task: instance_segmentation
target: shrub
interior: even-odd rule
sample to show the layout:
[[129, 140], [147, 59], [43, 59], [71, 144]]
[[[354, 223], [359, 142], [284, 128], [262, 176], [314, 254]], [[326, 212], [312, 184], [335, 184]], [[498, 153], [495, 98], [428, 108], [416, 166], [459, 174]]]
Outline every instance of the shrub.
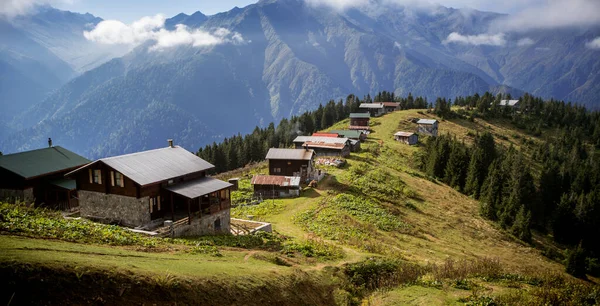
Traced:
[[288, 255], [292, 255], [297, 252], [307, 257], [312, 257], [324, 259], [335, 259], [342, 258], [344, 254], [341, 248], [324, 242], [320, 240], [310, 239], [310, 240], [299, 242], [294, 242], [286, 243], [283, 248], [282, 252]]

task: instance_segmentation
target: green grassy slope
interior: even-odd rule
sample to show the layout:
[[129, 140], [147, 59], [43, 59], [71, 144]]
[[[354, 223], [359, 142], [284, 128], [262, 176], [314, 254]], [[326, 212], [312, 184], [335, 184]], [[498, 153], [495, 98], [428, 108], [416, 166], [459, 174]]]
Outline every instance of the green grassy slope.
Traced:
[[[50, 300], [88, 303], [99, 297], [110, 303], [150, 301], [164, 302], [176, 292], [180, 303], [260, 304], [307, 305], [362, 303], [367, 305], [428, 304], [451, 304], [490, 299], [509, 304], [519, 301], [554, 301], [539, 292], [552, 292], [566, 300], [576, 301], [559, 289], [578, 282], [565, 275], [561, 264], [548, 260], [537, 250], [514, 239], [478, 215], [478, 203], [443, 184], [429, 180], [411, 165], [414, 153], [423, 148], [394, 142], [392, 135], [399, 130], [416, 130], [409, 118], [430, 116], [409, 110], [397, 112], [373, 119], [373, 132], [359, 154], [353, 152], [344, 168], [323, 168], [329, 175], [315, 188], [306, 188], [299, 198], [267, 200], [258, 205], [232, 208], [232, 217], [244, 218], [251, 214], [256, 219], [271, 222], [275, 231], [284, 238], [281, 247], [266, 248], [215, 242], [220, 257], [210, 252], [194, 252], [194, 239], [185, 241], [161, 241], [157, 247], [147, 248], [142, 245], [114, 246], [45, 240], [6, 235], [0, 236], [0, 260], [4, 272], [14, 274], [15, 281], [6, 285], [0, 299], [9, 299], [22, 286], [33, 283], [44, 288], [29, 297], [33, 299], [50, 294]], [[519, 146], [527, 136], [511, 129], [504, 122], [464, 121], [441, 122], [440, 133], [450, 132], [469, 143], [475, 131], [492, 130], [502, 144]], [[366, 262], [379, 257], [402, 263], [397, 271], [385, 277], [396, 281], [370, 286], [350, 274], [351, 263]], [[265, 163], [261, 163], [239, 171], [223, 174], [221, 178], [241, 177], [240, 191], [233, 193], [233, 199], [242, 199], [251, 193], [250, 178], [253, 173], [266, 173]], [[110, 284], [116, 279], [127, 284], [125, 291], [115, 283], [102, 292], [93, 289], [99, 282]], [[36, 276], [62, 280], [61, 286], [42, 285]], [[166, 294], [148, 294], [138, 288], [154, 288]], [[349, 122], [342, 121], [332, 128], [345, 128]], [[76, 293], [75, 289], [84, 291], [87, 295]], [[385, 291], [375, 290], [379, 287], [388, 287]]]

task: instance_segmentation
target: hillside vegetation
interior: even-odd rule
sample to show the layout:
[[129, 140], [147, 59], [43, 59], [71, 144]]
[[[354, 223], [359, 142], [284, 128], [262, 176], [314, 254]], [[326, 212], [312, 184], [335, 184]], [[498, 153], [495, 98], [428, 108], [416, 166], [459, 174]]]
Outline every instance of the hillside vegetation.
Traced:
[[[418, 170], [418, 157], [427, 141], [422, 138], [420, 146], [408, 146], [394, 141], [392, 135], [399, 130], [415, 130], [411, 118], [437, 118], [423, 111], [409, 110], [392, 113], [372, 120], [373, 131], [359, 153], [353, 153], [343, 168], [325, 167], [328, 174], [317, 188], [306, 188], [299, 198], [267, 200], [258, 205], [239, 205], [232, 209], [232, 217], [248, 217], [271, 222], [276, 234], [242, 237], [222, 236], [181, 239], [167, 239], [143, 237], [117, 227], [64, 218], [58, 213], [4, 204], [0, 208], [0, 256], [3, 278], [1, 300], [13, 300], [13, 304], [86, 303], [130, 304], [143, 302], [195, 304], [300, 305], [363, 304], [372, 305], [423, 304], [456, 304], [571, 305], [600, 303], [600, 290], [594, 283], [579, 281], [565, 274], [563, 265], [542, 255], [542, 251], [522, 242], [500, 226], [481, 217], [479, 202]], [[452, 133], [459, 142], [474, 143], [477, 132], [491, 131], [498, 140], [498, 146], [520, 146], [538, 139], [499, 121], [454, 119], [441, 121], [440, 134]], [[234, 202], [243, 203], [251, 196], [250, 176], [254, 173], [267, 173], [265, 163], [219, 175], [223, 178], [241, 176], [240, 190], [231, 194]], [[534, 240], [564, 255], [564, 248], [534, 230]], [[344, 128], [349, 123], [346, 119], [334, 124], [332, 128]]]

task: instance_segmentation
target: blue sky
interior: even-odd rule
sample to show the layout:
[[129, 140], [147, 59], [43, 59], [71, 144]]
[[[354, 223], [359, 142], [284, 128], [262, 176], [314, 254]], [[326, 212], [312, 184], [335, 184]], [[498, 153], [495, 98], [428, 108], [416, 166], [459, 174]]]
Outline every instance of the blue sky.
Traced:
[[258, 0], [162, 0], [73, 0], [71, 1], [59, 1], [51, 5], [60, 9], [83, 13], [88, 12], [104, 19], [114, 19], [129, 23], [145, 16], [152, 16], [159, 13], [163, 14], [167, 17], [171, 17], [182, 12], [188, 14], [198, 11], [208, 15], [229, 10], [236, 6], [242, 7], [257, 1]]

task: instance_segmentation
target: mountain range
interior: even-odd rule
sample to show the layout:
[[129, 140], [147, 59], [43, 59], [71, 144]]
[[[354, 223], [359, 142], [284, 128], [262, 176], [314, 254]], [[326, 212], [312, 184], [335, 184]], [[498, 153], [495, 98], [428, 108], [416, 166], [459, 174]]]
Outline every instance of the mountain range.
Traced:
[[106, 46], [86, 40], [81, 34], [103, 21], [89, 14], [78, 14], [47, 8], [33, 15], [2, 23], [2, 48], [0, 52], [0, 94], [6, 123], [0, 136], [0, 151], [9, 152], [38, 148], [50, 136], [58, 143], [91, 158], [107, 156], [163, 146], [167, 138], [175, 138], [177, 143], [191, 150], [231, 134], [250, 132], [253, 127], [311, 110], [330, 99], [340, 99], [351, 93], [362, 96], [384, 90], [393, 91], [398, 95], [420, 95], [432, 100], [439, 96], [452, 98], [477, 92], [508, 93], [515, 97], [527, 92], [543, 97], [573, 101], [595, 109], [600, 106], [596, 99], [600, 94], [600, 68], [599, 51], [586, 48], [586, 42], [600, 36], [600, 28], [576, 28], [509, 33], [499, 38], [505, 43], [496, 45], [450, 42], [451, 34], [474, 35], [485, 33], [503, 14], [437, 6], [424, 8], [402, 6], [351, 8], [343, 11], [310, 5], [303, 0], [262, 0], [255, 4], [210, 16], [197, 12], [191, 15], [179, 14], [165, 21], [164, 30], [173, 31], [183, 24], [187, 29], [209, 31], [224, 28], [244, 38], [239, 42], [197, 47], [188, 43], [160, 50], [153, 49], [154, 42], [150, 39], [131, 50], [114, 46]]

